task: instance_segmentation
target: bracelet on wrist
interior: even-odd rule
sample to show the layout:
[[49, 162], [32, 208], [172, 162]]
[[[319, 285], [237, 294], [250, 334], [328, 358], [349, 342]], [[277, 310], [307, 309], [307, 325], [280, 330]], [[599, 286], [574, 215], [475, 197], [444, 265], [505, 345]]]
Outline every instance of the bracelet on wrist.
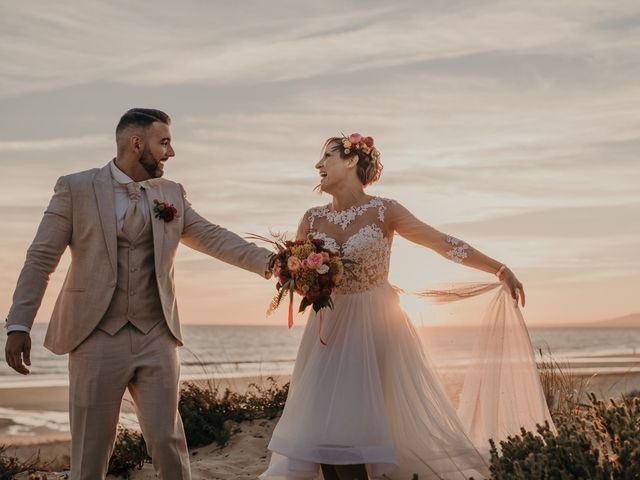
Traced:
[[501, 274], [507, 269], [506, 265], [504, 264], [502, 264], [498, 271], [495, 274], [498, 279], [500, 279]]

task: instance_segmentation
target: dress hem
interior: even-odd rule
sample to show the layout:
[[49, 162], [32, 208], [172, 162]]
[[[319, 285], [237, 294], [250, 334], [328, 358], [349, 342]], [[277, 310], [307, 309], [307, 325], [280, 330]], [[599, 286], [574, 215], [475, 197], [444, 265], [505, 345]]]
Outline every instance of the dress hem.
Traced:
[[272, 451], [289, 458], [318, 464], [341, 465], [366, 464], [385, 464], [394, 468], [399, 464], [394, 451], [387, 447], [375, 446], [353, 447], [330, 445], [324, 446], [320, 445], [308, 446], [292, 446], [291, 443], [277, 438], [272, 438], [268, 448]]

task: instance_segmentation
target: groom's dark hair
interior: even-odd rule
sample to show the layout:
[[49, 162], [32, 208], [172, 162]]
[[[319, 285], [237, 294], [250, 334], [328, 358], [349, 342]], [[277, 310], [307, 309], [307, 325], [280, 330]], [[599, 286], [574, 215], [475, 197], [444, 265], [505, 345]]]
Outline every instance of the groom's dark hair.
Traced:
[[170, 117], [165, 112], [156, 109], [140, 108], [132, 108], [125, 113], [121, 118], [116, 128], [116, 137], [124, 130], [132, 126], [139, 127], [146, 129], [156, 122], [160, 122], [165, 124], [170, 125], [171, 121]]

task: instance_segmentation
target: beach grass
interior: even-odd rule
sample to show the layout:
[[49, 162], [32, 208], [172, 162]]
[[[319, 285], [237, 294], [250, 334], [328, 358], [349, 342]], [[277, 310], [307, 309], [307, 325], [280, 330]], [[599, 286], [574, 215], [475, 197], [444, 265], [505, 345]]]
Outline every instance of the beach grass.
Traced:
[[2, 445], [0, 448], [0, 480], [12, 480], [18, 474], [22, 472], [30, 472], [45, 468], [47, 467], [40, 460], [39, 456], [35, 454], [32, 458], [22, 461], [16, 457], [8, 454], [6, 446]]
[[538, 368], [540, 380], [547, 404], [552, 417], [560, 415], [569, 415], [577, 412], [580, 408], [584, 406], [583, 402], [587, 395], [590, 377], [573, 373], [568, 363], [558, 361], [553, 355], [550, 350], [544, 351], [540, 348], [538, 352], [540, 356], [538, 363]]

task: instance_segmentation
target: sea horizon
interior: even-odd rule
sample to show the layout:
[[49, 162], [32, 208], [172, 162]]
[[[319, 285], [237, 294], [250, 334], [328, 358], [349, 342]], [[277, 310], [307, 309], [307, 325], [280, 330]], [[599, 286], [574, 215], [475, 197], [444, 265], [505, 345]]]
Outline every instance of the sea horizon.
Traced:
[[[180, 348], [182, 379], [205, 378], [214, 379], [291, 374], [297, 351], [305, 325], [296, 325], [290, 329], [285, 326], [271, 325], [223, 325], [183, 324], [184, 346]], [[611, 372], [616, 368], [635, 364], [634, 357], [640, 353], [640, 328], [565, 326], [528, 326], [533, 349], [539, 359], [552, 357], [576, 368], [590, 368], [595, 358], [601, 366], [598, 371]], [[67, 381], [67, 355], [54, 355], [42, 346], [47, 323], [34, 324], [32, 332], [33, 343], [31, 375], [20, 376], [4, 364], [0, 369], [0, 388], [52, 385], [65, 385]], [[416, 326], [422, 337], [427, 351], [433, 362], [441, 368], [463, 368], [468, 363], [475, 338], [474, 334], [480, 326], [445, 325]]]

